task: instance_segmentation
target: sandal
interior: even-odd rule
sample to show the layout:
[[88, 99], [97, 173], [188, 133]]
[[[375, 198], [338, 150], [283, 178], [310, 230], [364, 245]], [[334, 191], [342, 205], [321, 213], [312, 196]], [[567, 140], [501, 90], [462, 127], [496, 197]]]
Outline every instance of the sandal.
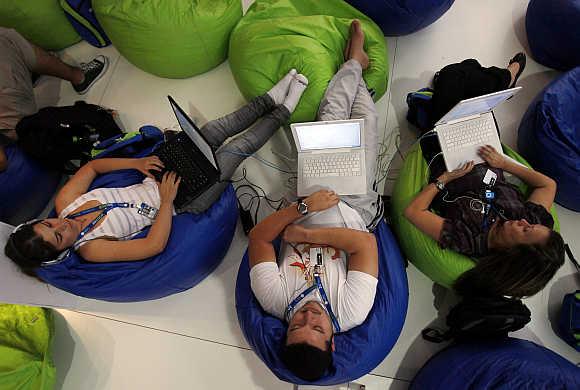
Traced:
[[525, 53], [521, 52], [519, 52], [510, 60], [508, 66], [516, 62], [519, 64], [519, 69], [516, 75], [515, 75], [513, 83], [509, 86], [509, 88], [513, 88], [518, 80], [524, 69], [526, 65], [526, 57]]

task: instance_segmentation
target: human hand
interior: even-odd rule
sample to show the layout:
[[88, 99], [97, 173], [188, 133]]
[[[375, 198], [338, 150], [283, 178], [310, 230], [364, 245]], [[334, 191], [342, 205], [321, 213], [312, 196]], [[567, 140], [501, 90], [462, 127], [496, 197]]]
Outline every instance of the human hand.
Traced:
[[177, 195], [178, 189], [181, 179], [175, 172], [166, 172], [162, 178], [161, 183], [158, 183], [158, 186], [160, 194], [161, 202], [172, 203]]
[[486, 145], [478, 149], [478, 155], [488, 163], [492, 167], [500, 169], [504, 169], [507, 161], [503, 155], [496, 151], [494, 147], [490, 145]]
[[283, 240], [287, 242], [302, 243], [307, 242], [308, 229], [296, 224], [292, 224], [287, 226], [283, 232], [282, 236]]
[[461, 167], [454, 170], [450, 172], [448, 171], [442, 174], [437, 180], [445, 184], [462, 177], [469, 173], [473, 169], [474, 165], [474, 161], [469, 161], [471, 162], [466, 163]]
[[338, 204], [339, 200], [338, 195], [334, 191], [324, 190], [319, 190], [308, 197], [303, 201], [307, 204], [309, 212], [320, 211], [327, 209], [334, 206]]
[[149, 156], [143, 158], [135, 159], [135, 164], [134, 169], [138, 170], [145, 175], [150, 178], [154, 178], [150, 171], [150, 170], [154, 170], [161, 171], [164, 167], [163, 162], [156, 156]]

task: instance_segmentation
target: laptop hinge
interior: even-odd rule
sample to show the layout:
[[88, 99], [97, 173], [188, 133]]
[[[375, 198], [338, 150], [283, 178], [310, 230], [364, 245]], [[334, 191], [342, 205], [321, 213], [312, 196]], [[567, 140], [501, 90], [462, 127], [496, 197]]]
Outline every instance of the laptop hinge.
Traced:
[[478, 118], [483, 114], [476, 114], [470, 116], [464, 117], [454, 120], [450, 121], [445, 124], [450, 125], [457, 123], [474, 119]]

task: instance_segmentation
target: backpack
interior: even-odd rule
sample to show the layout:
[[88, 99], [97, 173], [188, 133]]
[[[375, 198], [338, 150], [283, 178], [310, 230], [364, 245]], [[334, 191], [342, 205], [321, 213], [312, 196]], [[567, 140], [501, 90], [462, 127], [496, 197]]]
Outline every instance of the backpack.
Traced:
[[47, 107], [40, 110], [35, 114], [22, 118], [15, 127], [18, 135], [18, 145], [29, 155], [38, 160], [44, 165], [50, 168], [66, 171], [65, 167], [73, 160], [80, 160], [81, 164], [89, 160], [91, 151], [94, 143], [123, 133], [115, 121], [110, 111], [99, 106], [79, 101], [72, 106], [58, 107]]
[[156, 127], [152, 126], [143, 126], [137, 131], [129, 133], [117, 135], [94, 145], [91, 154], [91, 159], [108, 158], [138, 158], [148, 156], [160, 143], [164, 142], [164, 135], [162, 131]]
[[110, 45], [111, 43], [105, 32], [99, 23], [93, 11], [91, 0], [60, 0], [60, 4], [72, 26], [83, 39], [93, 46], [101, 48]]
[[487, 338], [502, 338], [507, 337], [509, 332], [517, 331], [531, 321], [531, 311], [518, 299], [499, 297], [466, 297], [458, 304], [452, 308], [446, 319], [448, 330], [443, 332], [434, 328], [427, 328], [422, 331], [423, 338], [429, 341], [439, 343], [453, 338], [460, 341]]
[[407, 94], [406, 101], [408, 106], [408, 110], [406, 118], [412, 124], [421, 130], [422, 132], [430, 130], [433, 126], [434, 122], [432, 119], [431, 108], [431, 101], [433, 94], [433, 90], [429, 88], [423, 88], [417, 91]]

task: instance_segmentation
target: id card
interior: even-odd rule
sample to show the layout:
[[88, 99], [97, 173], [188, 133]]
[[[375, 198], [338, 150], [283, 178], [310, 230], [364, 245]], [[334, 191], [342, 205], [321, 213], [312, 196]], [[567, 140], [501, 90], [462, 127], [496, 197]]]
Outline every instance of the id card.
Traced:
[[486, 185], [493, 186], [495, 183], [497, 179], [497, 175], [492, 171], [489, 169], [487, 169], [487, 171], [482, 181]]
[[317, 265], [322, 266], [324, 261], [323, 247], [313, 247], [315, 248], [310, 248], [310, 253], [309, 251], [310, 259], [310, 264], [313, 265]]
[[141, 204], [137, 209], [137, 213], [146, 217], [152, 220], [156, 218], [158, 211], [158, 209], [154, 207], [150, 206], [145, 203], [141, 203]]

